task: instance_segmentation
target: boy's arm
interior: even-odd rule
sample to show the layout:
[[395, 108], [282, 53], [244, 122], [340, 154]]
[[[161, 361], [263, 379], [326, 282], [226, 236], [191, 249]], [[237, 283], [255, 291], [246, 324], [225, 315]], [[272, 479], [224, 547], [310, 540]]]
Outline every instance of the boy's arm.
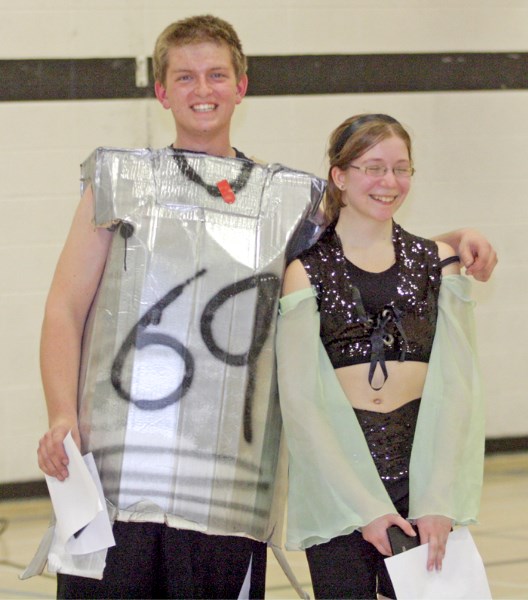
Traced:
[[433, 237], [434, 241], [442, 241], [452, 246], [460, 257], [462, 265], [466, 268], [466, 274], [473, 276], [476, 280], [485, 282], [489, 279], [498, 261], [497, 255], [494, 249], [486, 238], [479, 231], [469, 228], [464, 228]]
[[44, 473], [62, 480], [69, 474], [66, 467], [68, 460], [64, 450], [63, 441], [70, 429], [76, 444], [80, 446], [77, 415], [77, 394], [82, 337], [87, 316], [99, 284], [106, 260], [112, 235], [109, 231], [94, 227], [92, 221], [94, 212], [92, 191], [90, 186], [84, 194], [75, 214], [70, 231], [59, 259], [47, 299], [42, 329], [40, 355], [41, 373], [48, 411], [49, 429], [40, 441], [38, 452], [39, 466]]

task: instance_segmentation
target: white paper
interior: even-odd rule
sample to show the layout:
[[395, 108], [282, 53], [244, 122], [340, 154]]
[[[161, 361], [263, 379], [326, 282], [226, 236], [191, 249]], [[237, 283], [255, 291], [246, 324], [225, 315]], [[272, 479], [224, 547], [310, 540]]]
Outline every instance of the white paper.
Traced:
[[64, 439], [64, 445], [69, 461], [68, 467], [69, 475], [66, 480], [60, 481], [54, 477], [45, 476], [56, 519], [55, 534], [53, 545], [57, 548], [63, 548], [66, 553], [73, 554], [85, 554], [97, 551], [115, 545], [113, 534], [106, 507], [103, 492], [93, 458], [91, 454], [82, 457], [70, 433]]
[[397, 555], [384, 559], [398, 600], [416, 600], [420, 599], [435, 600], [467, 599], [484, 600], [492, 598], [482, 559], [467, 527], [462, 527], [450, 533], [447, 544], [441, 571], [427, 571], [426, 567], [428, 550], [428, 543]]
[[112, 528], [106, 507], [106, 503], [103, 490], [92, 453], [89, 453], [83, 457], [85, 463], [95, 484], [100, 502], [103, 510], [99, 511], [77, 537], [71, 537], [67, 542], [65, 547], [66, 551], [72, 554], [85, 554], [98, 551], [115, 545], [115, 540], [113, 534]]

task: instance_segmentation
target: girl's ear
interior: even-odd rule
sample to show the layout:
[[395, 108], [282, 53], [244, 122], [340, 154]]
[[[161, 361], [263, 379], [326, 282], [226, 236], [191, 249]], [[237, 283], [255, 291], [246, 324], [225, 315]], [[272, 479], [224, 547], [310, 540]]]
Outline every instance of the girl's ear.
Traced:
[[345, 175], [346, 171], [336, 166], [335, 166], [330, 170], [331, 177], [334, 183], [339, 189], [343, 190], [345, 186]]

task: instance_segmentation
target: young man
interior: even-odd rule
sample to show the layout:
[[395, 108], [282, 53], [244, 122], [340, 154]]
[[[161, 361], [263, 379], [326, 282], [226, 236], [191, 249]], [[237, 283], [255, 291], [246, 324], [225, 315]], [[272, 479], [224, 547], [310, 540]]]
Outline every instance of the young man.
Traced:
[[[201, 532], [190, 526], [168, 526], [157, 517], [149, 518], [147, 510], [139, 519], [121, 520], [119, 514], [113, 528], [117, 546], [109, 549], [103, 580], [62, 574], [58, 575], [58, 596], [66, 598], [150, 597], [221, 598], [239, 597], [248, 574], [250, 598], [264, 597], [266, 544], [244, 535], [231, 535], [220, 527], [215, 531]], [[94, 190], [88, 185], [82, 197], [57, 266], [47, 301], [41, 339], [41, 370], [49, 417], [49, 429], [40, 441], [38, 455], [40, 468], [48, 475], [64, 480], [68, 475], [68, 461], [62, 442], [69, 431], [80, 448], [82, 444], [78, 418], [79, 374], [83, 359], [82, 346], [86, 323], [104, 274], [114, 238], [118, 233], [112, 228], [94, 227]], [[212, 16], [198, 16], [177, 22], [165, 29], [157, 40], [153, 57], [156, 96], [164, 108], [172, 112], [176, 130], [174, 149], [227, 158], [246, 158], [230, 144], [230, 123], [234, 111], [247, 92], [246, 60], [237, 34], [227, 22]], [[459, 231], [442, 237], [457, 247], [470, 274], [481, 280], [487, 280], [496, 262], [495, 253], [486, 240], [474, 232]], [[151, 465], [146, 460], [140, 467], [148, 477]], [[168, 477], [177, 478], [175, 473], [168, 473]]]

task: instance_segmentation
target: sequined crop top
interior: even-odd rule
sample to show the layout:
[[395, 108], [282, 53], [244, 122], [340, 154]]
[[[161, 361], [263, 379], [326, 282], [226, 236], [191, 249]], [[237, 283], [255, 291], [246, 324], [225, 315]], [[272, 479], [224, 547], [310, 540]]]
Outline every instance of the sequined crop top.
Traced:
[[330, 225], [315, 244], [298, 257], [303, 265], [316, 292], [321, 324], [320, 329], [321, 339], [334, 368], [370, 362], [369, 382], [373, 388], [372, 381], [377, 364], [381, 367], [385, 382], [387, 377], [386, 360], [429, 362], [436, 324], [438, 295], [440, 287], [442, 265], [435, 242], [412, 235], [393, 222], [393, 239], [396, 261], [392, 267], [381, 273], [371, 273], [361, 270], [345, 258], [334, 224]]

